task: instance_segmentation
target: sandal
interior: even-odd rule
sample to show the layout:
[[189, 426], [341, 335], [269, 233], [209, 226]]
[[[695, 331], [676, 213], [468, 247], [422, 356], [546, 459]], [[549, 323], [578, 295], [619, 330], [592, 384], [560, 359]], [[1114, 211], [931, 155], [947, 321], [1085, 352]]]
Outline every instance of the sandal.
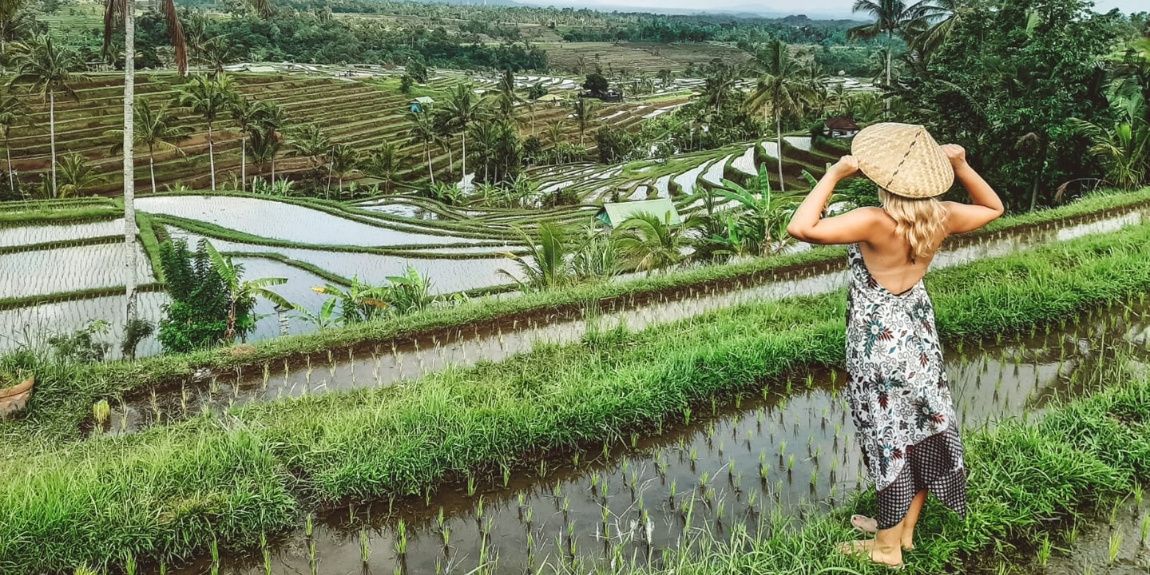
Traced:
[[866, 541], [855, 540], [841, 543], [836, 546], [837, 551], [843, 554], [867, 559], [874, 565], [893, 570], [903, 570], [906, 566], [905, 562], [901, 562], [897, 564], [893, 565], [877, 561], [873, 557], [873, 545], [868, 547]]

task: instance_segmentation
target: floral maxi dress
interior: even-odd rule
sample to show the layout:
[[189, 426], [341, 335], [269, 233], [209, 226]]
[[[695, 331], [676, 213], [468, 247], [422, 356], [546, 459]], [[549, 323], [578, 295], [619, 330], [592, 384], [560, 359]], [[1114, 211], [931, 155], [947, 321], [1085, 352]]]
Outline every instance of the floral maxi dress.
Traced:
[[857, 243], [848, 247], [849, 279], [846, 356], [849, 377], [847, 394], [865, 467], [877, 490], [878, 512], [876, 517], [879, 529], [893, 528], [903, 519], [915, 494], [924, 489], [961, 515], [966, 512], [966, 479], [962, 445], [935, 324], [933, 305], [921, 280], [903, 294], [894, 294], [878, 284], [867, 269]]

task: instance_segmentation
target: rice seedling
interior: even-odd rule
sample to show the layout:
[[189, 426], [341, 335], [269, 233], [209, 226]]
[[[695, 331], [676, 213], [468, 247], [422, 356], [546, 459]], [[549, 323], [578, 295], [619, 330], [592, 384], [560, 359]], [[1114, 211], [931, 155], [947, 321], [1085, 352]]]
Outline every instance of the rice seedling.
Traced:
[[361, 528], [359, 531], [359, 549], [361, 562], [366, 565], [369, 562], [371, 553], [371, 546], [370, 539], [365, 528]]
[[1113, 565], [1116, 561], [1120, 553], [1123, 541], [1123, 537], [1121, 532], [1115, 531], [1110, 535], [1108, 543], [1108, 563]]

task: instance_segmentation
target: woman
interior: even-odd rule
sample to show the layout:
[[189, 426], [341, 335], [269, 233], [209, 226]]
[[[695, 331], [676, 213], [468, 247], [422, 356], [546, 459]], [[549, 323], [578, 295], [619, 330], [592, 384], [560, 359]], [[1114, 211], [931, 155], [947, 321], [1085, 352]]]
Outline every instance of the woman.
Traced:
[[[966, 163], [964, 149], [956, 145], [939, 146], [923, 127], [885, 122], [868, 127], [855, 135], [851, 152], [831, 167], [794, 214], [787, 233], [800, 240], [818, 244], [848, 244], [849, 280], [847, 335], [848, 396], [864, 463], [877, 491], [878, 517], [852, 516], [855, 529], [876, 535], [874, 540], [853, 541], [840, 547], [843, 552], [867, 556], [872, 562], [898, 568], [903, 566], [902, 552], [914, 547], [914, 530], [928, 491], [960, 515], [966, 512], [966, 482], [962, 444], [944, 368], [931, 301], [921, 281], [945, 237], [977, 229], [1000, 216], [1005, 208], [993, 189]], [[860, 170], [878, 185], [882, 208], [864, 207], [833, 217], [821, 218], [836, 183]], [[941, 202], [936, 198], [951, 187], [956, 177], [967, 190], [973, 204]]]

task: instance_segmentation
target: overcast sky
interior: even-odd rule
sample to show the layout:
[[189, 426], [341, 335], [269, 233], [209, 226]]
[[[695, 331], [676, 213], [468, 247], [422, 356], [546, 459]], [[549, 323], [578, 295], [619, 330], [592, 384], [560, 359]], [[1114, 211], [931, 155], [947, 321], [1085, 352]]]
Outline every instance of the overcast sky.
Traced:
[[[711, 0], [707, 2], [701, 2], [697, 0], [517, 0], [520, 2], [533, 4], [582, 7], [606, 9], [619, 9], [626, 7], [656, 11], [698, 11], [702, 9], [721, 11], [741, 11], [761, 13], [796, 14], [848, 17], [853, 0]], [[1100, 11], [1107, 11], [1115, 7], [1127, 12], [1135, 10], [1150, 10], [1150, 3], [1146, 0], [1095, 0], [1095, 8]]]

